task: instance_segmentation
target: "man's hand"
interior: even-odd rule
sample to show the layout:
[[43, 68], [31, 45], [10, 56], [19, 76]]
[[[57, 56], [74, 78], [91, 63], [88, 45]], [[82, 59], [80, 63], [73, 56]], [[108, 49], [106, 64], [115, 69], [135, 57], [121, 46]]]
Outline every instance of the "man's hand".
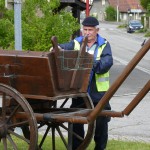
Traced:
[[[52, 46], [49, 50], [50, 52], [53, 51], [54, 48]], [[59, 45], [58, 48], [59, 50], [63, 50], [62, 49]]]
[[52, 47], [49, 49], [50, 53], [53, 49], [53, 47]]

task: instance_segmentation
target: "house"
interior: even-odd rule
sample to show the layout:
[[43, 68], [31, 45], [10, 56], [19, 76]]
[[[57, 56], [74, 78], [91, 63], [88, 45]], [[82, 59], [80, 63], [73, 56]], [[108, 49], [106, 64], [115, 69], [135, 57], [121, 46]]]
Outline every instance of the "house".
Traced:
[[145, 13], [145, 12], [141, 5], [140, 4], [140, 0], [94, 0], [93, 5], [91, 10], [91, 14], [94, 14], [92, 13], [97, 12], [98, 16], [98, 19], [101, 21], [105, 20], [106, 13], [105, 12], [106, 7], [111, 6], [113, 6], [116, 10], [117, 12], [116, 17], [117, 15], [117, 20], [115, 21], [119, 21], [126, 22], [133, 19], [139, 19], [140, 21], [141, 15], [142, 17]]
[[109, 5], [114, 7], [115, 8], [116, 8], [118, 15], [118, 20], [123, 21], [135, 20], [139, 20], [141, 19], [141, 15], [142, 17], [145, 13], [145, 12], [141, 5], [140, 4], [140, 0], [108, 0]]
[[[87, 0], [60, 0], [60, 7], [57, 9], [62, 9], [69, 6], [70, 7], [71, 7], [70, 11], [71, 10], [74, 17], [77, 18], [78, 18], [79, 22], [80, 20], [80, 14], [81, 12], [86, 10], [86, 4]], [[91, 7], [93, 3], [93, 0], [88, 0], [89, 2], [89, 7]]]

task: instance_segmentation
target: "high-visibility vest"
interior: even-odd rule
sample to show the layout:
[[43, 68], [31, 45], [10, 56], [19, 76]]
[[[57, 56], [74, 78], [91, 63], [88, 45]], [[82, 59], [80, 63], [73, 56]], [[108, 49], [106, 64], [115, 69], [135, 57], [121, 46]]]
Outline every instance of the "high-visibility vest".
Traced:
[[[109, 84], [109, 71], [103, 74], [99, 74], [95, 73], [96, 86], [99, 93], [100, 92], [104, 92], [108, 90], [110, 85]], [[107, 40], [106, 43], [105, 43], [98, 48], [98, 50], [96, 60], [100, 60], [100, 56], [101, 56], [103, 50], [107, 43]], [[80, 50], [80, 43], [76, 40], [74, 40], [74, 50]]]

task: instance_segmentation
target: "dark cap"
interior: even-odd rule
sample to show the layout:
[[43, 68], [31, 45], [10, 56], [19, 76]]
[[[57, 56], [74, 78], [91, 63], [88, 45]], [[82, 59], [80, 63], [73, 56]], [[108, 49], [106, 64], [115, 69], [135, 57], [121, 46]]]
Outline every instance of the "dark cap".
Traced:
[[85, 26], [89, 26], [93, 27], [99, 25], [99, 24], [98, 20], [94, 17], [88, 16], [90, 17], [87, 17], [83, 20], [82, 25]]

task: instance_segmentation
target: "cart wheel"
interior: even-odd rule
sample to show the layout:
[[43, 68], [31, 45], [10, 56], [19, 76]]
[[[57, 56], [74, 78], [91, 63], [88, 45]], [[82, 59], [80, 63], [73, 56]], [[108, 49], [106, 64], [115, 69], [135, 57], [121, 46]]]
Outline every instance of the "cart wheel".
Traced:
[[[95, 122], [94, 122], [87, 124], [84, 125], [85, 133], [84, 139], [77, 134], [72, 132], [72, 124], [70, 123], [66, 123], [50, 122], [45, 124], [42, 126], [47, 125], [47, 129], [44, 131], [46, 131], [40, 144], [39, 147], [43, 147], [42, 146], [46, 138], [48, 133], [51, 133], [51, 146], [53, 150], [62, 149], [72, 150], [72, 142], [71, 138], [73, 134], [77, 139], [78, 139], [82, 142], [81, 143], [77, 150], [85, 150], [88, 146], [90, 142], [92, 139], [95, 127]], [[58, 110], [62, 108], [69, 108], [71, 103], [71, 99], [66, 98], [63, 102], [63, 100], [57, 100], [57, 102], [54, 102], [53, 108], [56, 109], [58, 108]], [[94, 108], [93, 104], [89, 96], [85, 97], [84, 98], [85, 110], [86, 108], [89, 109]], [[60, 142], [58, 143], [60, 144], [56, 144], [56, 141], [59, 136], [62, 142]], [[58, 147], [61, 145], [60, 143], [64, 143], [62, 145], [65, 147]]]
[[[75, 138], [77, 138], [82, 141], [82, 142], [78, 148], [76, 149], [79, 150], [85, 150], [87, 148], [91, 141], [92, 140], [95, 129], [95, 122], [92, 122], [83, 126], [86, 126], [87, 130], [86, 128], [87, 132], [86, 130], [84, 138], [83, 140], [79, 135], [73, 135], [77, 137]], [[83, 97], [85, 106], [85, 110], [86, 108], [89, 109], [93, 109], [94, 108], [93, 103], [90, 97], [87, 95], [87, 97]]]
[[[36, 120], [33, 113], [32, 109], [25, 98], [17, 91], [13, 88], [3, 84], [0, 84], [0, 138], [1, 144], [4, 150], [11, 149], [17, 150], [22, 148], [23, 146], [23, 149], [33, 150], [37, 149], [37, 145], [38, 133]], [[25, 136], [20, 129], [26, 127], [28, 127], [30, 132], [33, 133], [28, 135], [30, 136]], [[19, 114], [25, 114], [25, 117], [19, 117]]]

